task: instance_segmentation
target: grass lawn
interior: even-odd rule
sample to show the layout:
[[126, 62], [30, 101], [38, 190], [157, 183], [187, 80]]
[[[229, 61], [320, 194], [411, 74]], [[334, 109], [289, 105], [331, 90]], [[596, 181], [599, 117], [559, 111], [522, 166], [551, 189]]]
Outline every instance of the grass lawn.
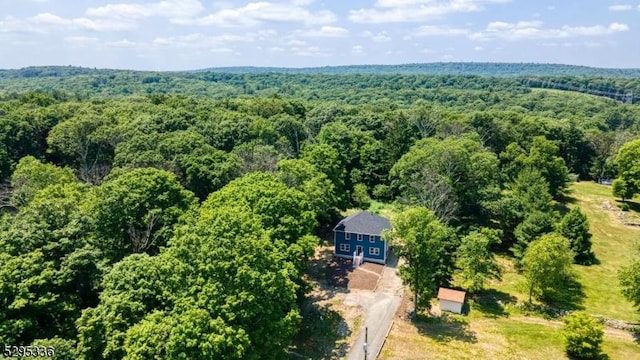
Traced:
[[589, 220], [593, 243], [592, 248], [600, 264], [589, 266], [574, 266], [580, 277], [585, 295], [583, 306], [587, 312], [596, 315], [601, 315], [611, 318], [630, 321], [640, 321], [640, 314], [634, 310], [632, 304], [622, 297], [617, 276], [617, 271], [620, 267], [628, 264], [640, 255], [637, 249], [637, 245], [640, 238], [640, 228], [625, 225], [618, 219], [619, 209], [606, 210], [602, 205], [617, 204], [611, 193], [611, 187], [589, 182], [575, 183], [571, 188], [571, 197], [576, 200], [575, 205], [580, 206], [581, 210], [586, 213]]
[[[560, 329], [562, 324], [557, 320], [528, 315], [521, 305], [527, 300], [526, 291], [521, 287], [522, 277], [515, 271], [512, 260], [504, 255], [497, 258], [504, 270], [503, 280], [490, 282], [488, 291], [481, 298], [469, 300], [471, 310], [468, 316], [449, 315], [443, 321], [436, 318], [413, 323], [404, 316], [397, 318], [380, 358], [389, 359], [566, 359]], [[621, 295], [616, 271], [640, 255], [636, 249], [640, 236], [640, 228], [624, 225], [620, 219], [616, 201], [612, 196], [610, 187], [588, 182], [572, 184], [569, 196], [570, 206], [578, 206], [587, 214], [593, 236], [593, 248], [599, 263], [591, 266], [574, 266], [582, 286], [583, 297], [575, 305], [594, 315], [640, 323], [640, 314]], [[636, 359], [640, 353], [640, 346], [630, 334], [620, 330], [606, 329], [603, 351], [609, 359]]]

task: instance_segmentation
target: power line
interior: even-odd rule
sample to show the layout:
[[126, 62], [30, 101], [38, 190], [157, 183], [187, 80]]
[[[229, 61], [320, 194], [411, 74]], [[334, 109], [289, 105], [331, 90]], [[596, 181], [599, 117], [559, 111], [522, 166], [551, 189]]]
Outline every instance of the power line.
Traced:
[[548, 80], [532, 79], [528, 78], [523, 80], [523, 85], [535, 88], [547, 88], [578, 92], [590, 94], [598, 96], [605, 97], [624, 102], [625, 103], [635, 103], [640, 102], [640, 97], [634, 96], [632, 91], [630, 90], [622, 92], [613, 92], [594, 89], [586, 86], [580, 87], [562, 83], [555, 82]]

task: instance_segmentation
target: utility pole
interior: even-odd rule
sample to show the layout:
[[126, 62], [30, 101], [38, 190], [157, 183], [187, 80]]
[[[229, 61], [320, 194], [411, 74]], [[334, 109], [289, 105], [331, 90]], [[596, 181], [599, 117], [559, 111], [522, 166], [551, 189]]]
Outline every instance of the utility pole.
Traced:
[[368, 343], [367, 345], [368, 335], [368, 327], [365, 327], [365, 340], [363, 345], [364, 355], [364, 359], [367, 360], [367, 351]]

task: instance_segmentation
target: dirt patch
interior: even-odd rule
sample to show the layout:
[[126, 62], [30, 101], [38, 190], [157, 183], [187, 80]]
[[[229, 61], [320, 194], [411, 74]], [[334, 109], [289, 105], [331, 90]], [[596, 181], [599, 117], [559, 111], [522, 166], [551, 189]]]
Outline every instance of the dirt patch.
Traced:
[[329, 285], [343, 288], [351, 290], [356, 289], [367, 290], [374, 291], [381, 277], [384, 266], [377, 264], [365, 263], [361, 266], [354, 269], [351, 259], [333, 258], [327, 261], [327, 278]]
[[601, 202], [600, 207], [607, 212], [612, 221], [620, 224], [636, 228], [640, 227], [640, 216], [632, 212], [627, 211], [623, 211], [616, 205], [609, 200], [605, 200]]

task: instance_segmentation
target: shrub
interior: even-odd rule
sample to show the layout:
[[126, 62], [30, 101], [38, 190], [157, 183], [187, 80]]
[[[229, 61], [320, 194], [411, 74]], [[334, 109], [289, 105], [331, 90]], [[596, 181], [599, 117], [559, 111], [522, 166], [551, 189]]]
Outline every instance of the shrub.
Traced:
[[604, 333], [603, 326], [587, 314], [583, 312], [575, 312], [566, 316], [564, 320], [565, 324], [563, 328], [563, 335], [565, 342], [565, 349], [568, 355], [572, 356], [579, 359], [596, 359], [600, 357], [601, 347]]

